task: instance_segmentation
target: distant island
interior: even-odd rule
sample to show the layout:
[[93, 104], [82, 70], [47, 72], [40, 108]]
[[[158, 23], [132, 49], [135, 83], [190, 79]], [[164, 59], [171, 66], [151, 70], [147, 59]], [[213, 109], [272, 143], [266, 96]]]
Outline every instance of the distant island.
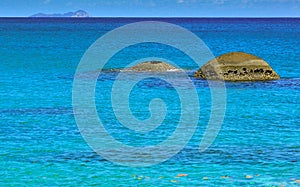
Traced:
[[39, 13], [29, 16], [30, 17], [78, 17], [82, 18], [85, 17], [89, 17], [89, 15], [86, 11], [80, 10], [73, 12], [61, 13], [63, 14], [59, 13], [47, 14], [43, 13]]

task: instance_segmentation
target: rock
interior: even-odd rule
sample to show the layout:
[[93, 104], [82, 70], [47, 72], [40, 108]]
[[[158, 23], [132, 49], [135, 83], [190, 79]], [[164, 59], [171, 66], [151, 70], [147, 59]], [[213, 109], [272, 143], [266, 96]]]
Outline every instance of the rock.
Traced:
[[160, 61], [147, 61], [149, 62], [144, 62], [132, 67], [124, 69], [123, 71], [127, 71], [142, 72], [162, 72], [175, 71], [179, 71], [181, 70], [167, 63]]
[[199, 78], [215, 80], [236, 81], [262, 81], [275, 80], [280, 79], [279, 75], [273, 70], [267, 62], [260, 58], [256, 56], [242, 52], [232, 52], [220, 56], [208, 62], [199, 69], [194, 75], [195, 77]]

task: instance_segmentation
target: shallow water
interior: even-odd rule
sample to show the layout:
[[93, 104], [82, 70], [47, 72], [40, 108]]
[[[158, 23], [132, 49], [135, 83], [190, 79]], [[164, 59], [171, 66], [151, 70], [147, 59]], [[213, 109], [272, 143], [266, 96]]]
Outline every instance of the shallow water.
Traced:
[[[72, 106], [72, 86], [75, 70], [84, 52], [96, 39], [111, 30], [124, 24], [144, 20], [140, 19], [7, 19], [1, 18], [0, 23], [0, 101], [0, 166], [1, 186], [15, 185], [20, 186], [70, 186], [79, 185], [116, 186], [235, 186], [297, 186], [296, 179], [300, 179], [300, 130], [300, 98], [300, 64], [298, 57], [300, 53], [300, 19], [157, 19], [163, 21], [175, 23], [188, 29], [204, 40], [215, 56], [232, 51], [244, 51], [263, 57], [278, 73], [283, 78], [277, 81], [249, 83], [226, 83], [227, 100], [226, 113], [222, 127], [214, 143], [203, 153], [198, 152], [200, 142], [210, 116], [210, 90], [206, 81], [191, 78], [192, 72], [197, 68], [191, 59], [178, 50], [159, 44], [144, 44], [128, 47], [113, 57], [104, 68], [123, 67], [137, 59], [155, 55], [172, 60], [187, 71], [196, 88], [200, 103], [200, 119], [195, 134], [183, 150], [167, 161], [155, 166], [139, 168], [120, 166], [110, 162], [95, 153], [82, 138], [75, 122]], [[105, 72], [98, 77], [96, 93], [96, 104], [99, 116], [107, 129], [116, 139], [128, 145], [137, 146], [155, 145], [170, 136], [176, 128], [180, 113], [180, 101], [175, 89], [169, 83], [156, 79], [145, 79], [136, 85], [130, 95], [132, 112], [139, 119], [146, 119], [150, 117], [148, 106], [151, 99], [159, 97], [164, 100], [168, 109], [165, 120], [160, 127], [148, 134], [139, 134], [122, 126], [115, 118], [111, 105], [110, 92], [116, 77], [117, 72]], [[176, 77], [176, 86], [183, 86], [181, 77]], [[188, 174], [187, 176], [175, 177], [179, 174]], [[252, 179], [247, 179], [245, 175], [251, 175]]]

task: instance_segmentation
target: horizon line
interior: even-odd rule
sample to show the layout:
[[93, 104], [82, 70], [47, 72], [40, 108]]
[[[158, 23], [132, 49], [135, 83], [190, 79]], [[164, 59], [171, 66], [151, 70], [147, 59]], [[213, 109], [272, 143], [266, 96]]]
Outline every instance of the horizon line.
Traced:
[[300, 18], [300, 16], [99, 16], [81, 17], [40, 17], [22, 16], [0, 16], [0, 18], [39, 18], [62, 18], [77, 19], [96, 18]]

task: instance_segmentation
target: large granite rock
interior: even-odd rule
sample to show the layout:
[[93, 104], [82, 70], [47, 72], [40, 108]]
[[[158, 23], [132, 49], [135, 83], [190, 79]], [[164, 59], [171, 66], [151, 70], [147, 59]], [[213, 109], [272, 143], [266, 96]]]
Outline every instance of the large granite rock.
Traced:
[[242, 52], [232, 52], [220, 56], [208, 62], [199, 69], [194, 75], [196, 77], [206, 79], [216, 80], [235, 81], [264, 81], [280, 79], [279, 75], [273, 70], [267, 62], [260, 58], [256, 56]]
[[144, 62], [132, 67], [124, 69], [123, 71], [127, 71], [142, 72], [162, 72], [175, 71], [179, 71], [181, 70], [167, 63], [160, 61], [147, 61], [149, 62]]

